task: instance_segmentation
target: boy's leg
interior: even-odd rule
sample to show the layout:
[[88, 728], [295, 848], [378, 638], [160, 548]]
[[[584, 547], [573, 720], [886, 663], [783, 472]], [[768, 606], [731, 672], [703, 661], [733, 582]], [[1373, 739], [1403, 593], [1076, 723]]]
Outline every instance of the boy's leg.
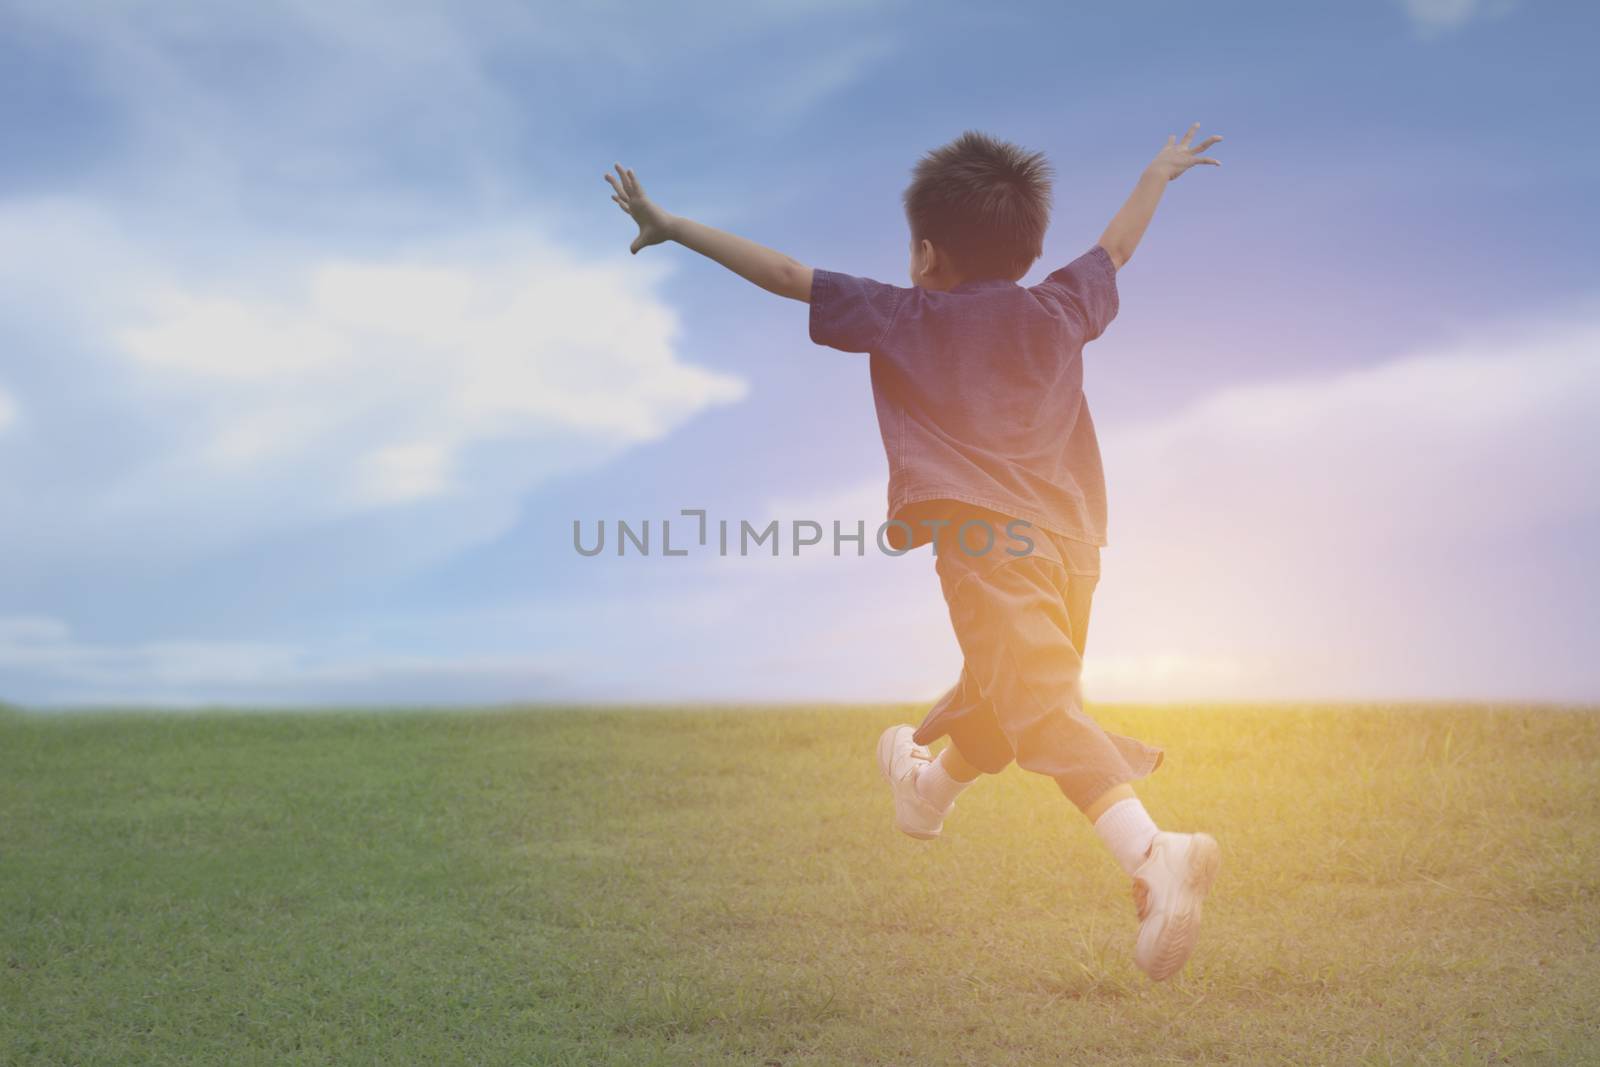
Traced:
[[[1137, 796], [1131, 783], [1124, 782], [1107, 789], [1081, 809], [1101, 840], [1127, 874], [1134, 878], [1148, 858], [1150, 849], [1159, 830]], [[1092, 593], [1099, 577], [1096, 568], [1084, 568], [1085, 573], [1069, 573], [1065, 601], [1073, 646], [1081, 658], [1086, 649]]]
[[1088, 576], [1079, 588], [1059, 561], [1027, 557], [967, 576], [947, 596], [966, 663], [985, 705], [992, 707], [1020, 766], [1055, 778], [1066, 797], [1092, 818], [1098, 834], [1132, 878], [1140, 922], [1134, 961], [1157, 981], [1178, 972], [1191, 954], [1197, 937], [1202, 900], [1214, 880], [1218, 859], [1217, 843], [1205, 834], [1160, 833], [1128, 784], [1160, 763], [1160, 751], [1107, 733], [1082, 711], [1079, 688], [1084, 619], [1077, 619], [1079, 604], [1085, 609], [1094, 583]]
[[917, 792], [925, 801], [942, 812], [947, 812], [957, 797], [983, 772], [964, 758], [953, 740], [933, 761], [919, 769], [916, 781]]
[[1111, 806], [1125, 799], [1136, 799], [1136, 794], [1131, 784], [1126, 783], [1112, 787], [1107, 790], [1098, 798], [1087, 807], [1082, 810], [1091, 823], [1096, 822]]
[[[916, 800], [934, 812], [940, 825], [959, 794], [981, 775], [999, 773], [1014, 759], [1011, 747], [992, 709], [984, 703], [966, 667], [955, 684], [929, 711], [922, 724], [911, 733], [908, 756], [922, 761], [910, 768]], [[933, 819], [907, 821], [897, 818], [898, 825], [909, 834], [927, 826]], [[938, 758], [928, 754], [926, 748], [943, 736], [949, 740]]]
[[1139, 742], [1107, 733], [1082, 710], [1080, 691], [1081, 659], [1074, 618], [1079, 601], [1086, 608], [1094, 580], [1070, 577], [1059, 560], [1048, 556], [1028, 556], [976, 567], [947, 581], [947, 597], [967, 672], [1012, 755], [1022, 768], [1053, 777], [1073, 804], [1085, 810], [1112, 789], [1149, 773], [1159, 764], [1160, 752]]
[[938, 761], [942, 766], [944, 771], [957, 781], [970, 783], [983, 773], [981, 769], [966, 759], [953, 739], [941, 753]]
[[1084, 811], [1102, 842], [1129, 876], [1134, 878], [1148, 858], [1149, 851], [1159, 831], [1130, 784], [1125, 783], [1108, 790]]

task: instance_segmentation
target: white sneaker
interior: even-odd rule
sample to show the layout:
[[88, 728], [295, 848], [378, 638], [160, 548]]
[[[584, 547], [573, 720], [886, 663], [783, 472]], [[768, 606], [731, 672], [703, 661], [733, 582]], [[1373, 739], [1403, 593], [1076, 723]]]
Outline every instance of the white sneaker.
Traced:
[[1154, 980], [1161, 981], [1180, 971], [1191, 955], [1198, 937], [1202, 900], [1213, 885], [1220, 863], [1220, 848], [1209, 834], [1156, 833], [1146, 860], [1135, 873], [1134, 892], [1140, 923], [1134, 962]]
[[880, 737], [877, 747], [878, 764], [883, 777], [890, 785], [893, 797], [896, 828], [915, 838], [931, 839], [940, 836], [945, 812], [937, 809], [924, 800], [916, 790], [917, 773], [934, 759], [928, 749], [913, 742], [914, 727], [902, 724], [887, 729]]

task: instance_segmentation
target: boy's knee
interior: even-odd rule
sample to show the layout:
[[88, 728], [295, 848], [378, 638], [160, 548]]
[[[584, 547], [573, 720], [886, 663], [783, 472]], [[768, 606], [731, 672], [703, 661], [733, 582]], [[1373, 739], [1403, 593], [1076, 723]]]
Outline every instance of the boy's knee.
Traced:
[[998, 774], [1013, 762], [1014, 755], [1008, 745], [987, 744], [975, 743], [970, 739], [963, 741], [951, 737], [951, 746], [960, 760], [979, 773], [988, 774]]

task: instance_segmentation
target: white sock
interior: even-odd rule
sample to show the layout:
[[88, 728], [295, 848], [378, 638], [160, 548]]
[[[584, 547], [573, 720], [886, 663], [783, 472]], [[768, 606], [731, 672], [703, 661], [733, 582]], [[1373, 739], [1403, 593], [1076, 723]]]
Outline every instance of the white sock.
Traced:
[[971, 782], [956, 780], [945, 770], [941, 759], [936, 759], [932, 762], [924, 765], [919, 769], [915, 782], [916, 791], [923, 800], [938, 810], [945, 811], [951, 806], [954, 800]]
[[1125, 871], [1132, 876], [1143, 862], [1158, 828], [1137, 797], [1130, 797], [1112, 804], [1094, 823], [1094, 829]]

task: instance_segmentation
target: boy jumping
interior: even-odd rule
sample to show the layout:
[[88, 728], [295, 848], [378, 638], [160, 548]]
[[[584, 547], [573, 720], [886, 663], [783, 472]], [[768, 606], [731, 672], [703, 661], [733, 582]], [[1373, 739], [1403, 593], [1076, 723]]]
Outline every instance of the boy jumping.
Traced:
[[[1051, 167], [1042, 155], [971, 131], [921, 158], [903, 197], [910, 233], [910, 289], [811, 267], [748, 240], [663, 211], [647, 198], [634, 172], [619, 165], [607, 176], [616, 203], [639, 224], [630, 252], [672, 239], [771, 292], [810, 304], [810, 339], [844, 351], [869, 353], [874, 402], [889, 464], [889, 537], [897, 548], [932, 543], [938, 575], [964, 661], [960, 679], [917, 726], [890, 726], [877, 743], [878, 764], [893, 793], [895, 825], [913, 838], [937, 838], [957, 796], [982, 773], [998, 773], [1011, 762], [1050, 777], [1084, 814], [1132, 881], [1139, 924], [1135, 962], [1156, 981], [1180, 971], [1194, 949], [1204, 897], [1219, 868], [1219, 847], [1209, 835], [1160, 832], [1129, 784], [1159, 766], [1162, 751], [1104, 730], [1083, 711], [1079, 686], [1092, 593], [1099, 577], [1106, 511], [1102, 463], [1083, 387], [1082, 347], [1102, 334], [1119, 310], [1116, 274], [1136, 249], [1169, 182], [1197, 164], [1218, 165], [1203, 152], [1223, 138], [1214, 135], [1192, 145], [1198, 122], [1180, 139], [1170, 136], [1094, 247], [1030, 288], [1017, 284], [1041, 254], [1050, 211]], [[926, 746], [943, 736], [951, 739], [936, 759]]]

